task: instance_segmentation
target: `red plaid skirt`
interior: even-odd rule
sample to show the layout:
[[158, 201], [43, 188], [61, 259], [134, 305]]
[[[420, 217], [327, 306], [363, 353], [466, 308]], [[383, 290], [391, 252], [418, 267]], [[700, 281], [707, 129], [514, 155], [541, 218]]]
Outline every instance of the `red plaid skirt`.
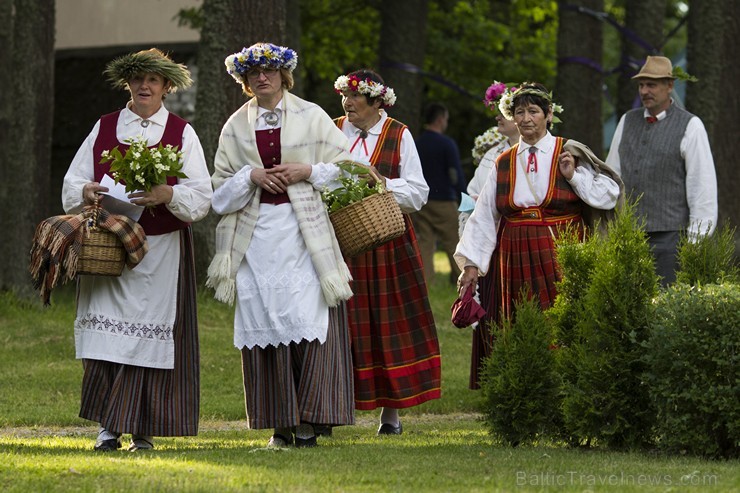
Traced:
[[[485, 358], [490, 355], [493, 341], [494, 327], [503, 319], [509, 318], [513, 315], [515, 302], [521, 298], [522, 289], [527, 289], [532, 296], [538, 296], [542, 310], [549, 308], [556, 299], [556, 283], [561, 279], [555, 257], [555, 240], [566, 229], [566, 224], [516, 224], [504, 222], [498, 236], [498, 245], [493, 254], [488, 273], [480, 280], [479, 289], [482, 307], [486, 310], [486, 314], [475, 329], [473, 335], [471, 370], [469, 385], [471, 389], [479, 389], [479, 378]], [[580, 236], [583, 237], [584, 227], [580, 217], [569, 223], [579, 229]]]
[[428, 297], [421, 259], [411, 221], [404, 215], [407, 230], [404, 235], [372, 251], [347, 261], [354, 279], [352, 284], [354, 295], [348, 303], [353, 356], [356, 409], [369, 410], [379, 407], [402, 408], [410, 407], [441, 396], [441, 364], [436, 329]]

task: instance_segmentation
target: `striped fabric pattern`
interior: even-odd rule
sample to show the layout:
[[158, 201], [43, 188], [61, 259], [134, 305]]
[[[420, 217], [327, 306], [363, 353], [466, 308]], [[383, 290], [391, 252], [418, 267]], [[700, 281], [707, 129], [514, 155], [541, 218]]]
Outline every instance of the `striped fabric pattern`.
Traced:
[[146, 368], [88, 359], [83, 360], [83, 378], [80, 417], [99, 423], [109, 431], [152, 436], [192, 436], [198, 433], [200, 386], [199, 349], [195, 281], [194, 253], [191, 227], [180, 231], [181, 254], [176, 317], [174, 328], [175, 354], [175, 367], [171, 370]]
[[[429, 303], [421, 259], [412, 223], [405, 214], [406, 231], [404, 235], [374, 250], [347, 261], [353, 276], [352, 290], [355, 294], [348, 302], [354, 364], [355, 390], [355, 407], [361, 410], [370, 410], [379, 407], [404, 408], [414, 406], [441, 396], [441, 363], [435, 324]], [[387, 178], [399, 178], [400, 138], [406, 126], [388, 117], [370, 162]]]
[[252, 429], [291, 427], [304, 423], [335, 425], [349, 425], [354, 423], [352, 366], [349, 335], [347, 329], [347, 312], [345, 303], [341, 303], [338, 307], [329, 308], [329, 325], [326, 342], [322, 344], [315, 340], [263, 348], [242, 349], [242, 366], [248, 427]]
[[543, 310], [552, 305], [556, 295], [556, 284], [560, 279], [555, 256], [555, 241], [570, 224], [578, 229], [580, 236], [584, 236], [584, 226], [580, 216], [582, 203], [560, 171], [557, 160], [563, 141], [560, 137], [554, 154], [547, 196], [539, 207], [522, 208], [513, 203], [515, 167], [516, 145], [500, 157], [497, 166], [497, 181], [496, 206], [502, 216], [498, 231], [498, 245], [493, 254], [489, 272], [481, 281], [479, 287], [481, 304], [487, 313], [474, 331], [473, 338], [470, 384], [471, 389], [479, 389], [479, 379], [484, 359], [491, 354], [494, 328], [502, 319], [513, 317], [514, 305], [521, 296], [522, 289], [528, 289], [531, 295], [537, 297]]

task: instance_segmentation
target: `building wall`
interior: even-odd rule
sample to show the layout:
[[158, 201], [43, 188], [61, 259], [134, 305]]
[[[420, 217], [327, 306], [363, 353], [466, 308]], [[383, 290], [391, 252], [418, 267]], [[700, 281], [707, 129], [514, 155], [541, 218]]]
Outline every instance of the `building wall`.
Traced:
[[127, 91], [113, 88], [103, 75], [106, 64], [116, 57], [135, 51], [156, 47], [169, 54], [176, 62], [186, 64], [191, 70], [195, 84], [187, 90], [168, 95], [165, 104], [169, 110], [193, 122], [197, 79], [196, 55], [199, 33], [189, 28], [181, 28], [173, 18], [181, 8], [198, 7], [202, 0], [56, 0], [56, 43], [54, 85], [54, 120], [53, 124], [50, 203], [56, 213], [61, 213], [61, 191], [63, 178], [72, 159], [100, 116], [121, 109], [130, 98]]
[[137, 44], [180, 43], [191, 43], [199, 41], [199, 33], [187, 27], [179, 27], [175, 17], [180, 9], [200, 6], [203, 0], [56, 0], [56, 49], [61, 50]]

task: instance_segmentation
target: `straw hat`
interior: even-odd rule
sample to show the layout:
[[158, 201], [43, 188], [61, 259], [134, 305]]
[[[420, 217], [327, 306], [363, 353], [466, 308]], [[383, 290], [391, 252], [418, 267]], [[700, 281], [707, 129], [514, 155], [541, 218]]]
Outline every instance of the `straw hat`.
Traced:
[[178, 89], [184, 89], [193, 84], [189, 71], [185, 65], [176, 63], [168, 56], [156, 48], [152, 48], [123, 56], [116, 59], [107, 64], [104, 73], [115, 88], [128, 89], [128, 83], [134, 76], [146, 73], [157, 73], [172, 83], [170, 92], [174, 92]]
[[668, 58], [661, 56], [648, 56], [646, 61], [639, 73], [632, 77], [632, 79], [639, 79], [643, 78], [654, 79], [673, 79], [677, 78], [673, 74], [672, 62]]

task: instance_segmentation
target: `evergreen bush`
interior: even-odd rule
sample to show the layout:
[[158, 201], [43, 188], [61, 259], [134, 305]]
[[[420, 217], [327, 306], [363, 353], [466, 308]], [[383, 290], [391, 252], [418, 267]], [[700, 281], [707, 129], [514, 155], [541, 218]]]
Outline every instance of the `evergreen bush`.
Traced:
[[481, 379], [481, 386], [485, 399], [485, 418], [493, 435], [514, 446], [522, 443], [533, 442], [543, 436], [554, 434], [559, 428], [559, 380], [556, 374], [554, 353], [558, 349], [551, 344], [553, 339], [551, 325], [540, 308], [537, 300], [525, 294], [516, 302], [514, 320], [503, 320], [496, 330], [496, 336], [491, 355], [485, 361]]
[[647, 368], [646, 377], [650, 386], [650, 393], [657, 412], [656, 429], [659, 437], [658, 445], [667, 450], [711, 457], [738, 457], [740, 448], [740, 377], [738, 370], [740, 359], [740, 285], [732, 283], [694, 287], [679, 283], [668, 288], [657, 301], [654, 320], [651, 327], [651, 337], [644, 343]]
[[583, 302], [594, 269], [599, 238], [593, 236], [582, 242], [576, 229], [568, 229], [556, 239], [556, 256], [561, 277], [557, 284], [557, 296], [552, 306], [548, 311], [548, 315], [553, 319], [555, 328], [555, 335], [559, 345], [566, 347], [570, 347], [575, 336], [575, 329], [578, 321], [583, 315]]
[[735, 258], [735, 234], [736, 228], [731, 228], [729, 223], [725, 223], [722, 227], [716, 230], [712, 236], [704, 236], [692, 242], [688, 235], [682, 235], [678, 248], [679, 269], [676, 282], [692, 285], [721, 284], [725, 282], [738, 283], [740, 279], [739, 271]]
[[641, 446], [650, 441], [650, 432], [654, 415], [647, 387], [643, 381], [644, 366], [641, 343], [647, 339], [652, 300], [658, 292], [658, 280], [645, 234], [635, 215], [634, 204], [628, 203], [607, 226], [607, 235], [592, 237], [593, 244], [588, 249], [594, 260], [590, 280], [583, 294], [575, 324], [574, 340], [562, 351], [560, 367], [563, 375], [563, 420], [567, 433], [581, 442], [590, 442], [593, 438], [609, 446], [620, 448]]

